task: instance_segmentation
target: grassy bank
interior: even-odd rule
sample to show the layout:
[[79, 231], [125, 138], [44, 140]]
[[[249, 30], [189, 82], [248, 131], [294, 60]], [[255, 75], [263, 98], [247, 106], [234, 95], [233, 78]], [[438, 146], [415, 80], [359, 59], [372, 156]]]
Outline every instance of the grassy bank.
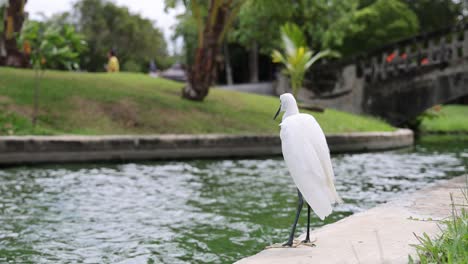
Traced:
[[441, 109], [436, 118], [429, 119], [427, 118], [424, 119], [421, 125], [421, 130], [424, 132], [440, 132], [444, 133], [449, 132], [461, 132], [468, 133], [468, 105], [445, 105], [441, 107]]
[[[277, 133], [279, 120], [273, 122], [272, 118], [279, 105], [278, 98], [213, 89], [203, 103], [180, 99], [181, 84], [166, 80], [153, 78], [140, 74], [102, 74], [47, 71], [41, 84], [39, 125], [33, 130], [30, 120], [32, 110], [34, 77], [33, 71], [7, 68], [0, 68], [0, 134], [114, 134], [190, 133]], [[312, 113], [327, 133], [365, 131], [390, 131], [395, 129], [384, 122], [373, 118], [358, 116], [329, 109], [322, 113]]]

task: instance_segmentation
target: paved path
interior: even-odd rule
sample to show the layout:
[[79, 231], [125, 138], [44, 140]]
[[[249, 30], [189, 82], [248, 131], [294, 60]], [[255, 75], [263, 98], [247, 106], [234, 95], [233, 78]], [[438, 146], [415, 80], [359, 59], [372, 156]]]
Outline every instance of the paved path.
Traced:
[[[414, 250], [409, 244], [417, 244], [413, 232], [420, 235], [424, 232], [432, 236], [439, 232], [436, 221], [449, 216], [451, 212], [450, 201], [450, 193], [453, 193], [455, 200], [461, 203], [462, 199], [461, 188], [465, 186], [466, 176], [462, 176], [419, 191], [361, 213], [356, 214], [329, 225], [327, 225], [312, 232], [312, 237], [317, 238], [316, 247], [299, 246], [298, 248], [276, 248], [265, 250], [254, 256], [240, 260], [237, 264], [267, 264], [286, 263], [290, 264], [311, 263], [408, 263], [408, 254], [413, 254]], [[301, 241], [305, 236], [304, 234], [300, 237]]]

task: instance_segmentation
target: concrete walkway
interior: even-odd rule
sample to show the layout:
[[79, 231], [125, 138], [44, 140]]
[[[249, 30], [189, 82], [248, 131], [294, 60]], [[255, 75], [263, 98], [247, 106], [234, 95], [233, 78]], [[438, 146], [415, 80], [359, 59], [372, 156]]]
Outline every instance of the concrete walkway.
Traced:
[[[451, 216], [450, 193], [453, 193], [456, 203], [463, 203], [461, 190], [465, 185], [466, 176], [462, 176], [419, 191], [361, 213], [356, 214], [313, 231], [311, 236], [316, 238], [316, 247], [300, 246], [296, 248], [276, 248], [265, 250], [254, 256], [240, 260], [237, 264], [267, 264], [286, 263], [290, 264], [311, 263], [408, 263], [408, 254], [414, 255], [414, 249], [408, 244], [418, 244], [413, 232], [419, 236], [424, 232], [432, 236], [440, 232], [436, 221]], [[304, 234], [300, 237], [301, 241], [305, 236]]]

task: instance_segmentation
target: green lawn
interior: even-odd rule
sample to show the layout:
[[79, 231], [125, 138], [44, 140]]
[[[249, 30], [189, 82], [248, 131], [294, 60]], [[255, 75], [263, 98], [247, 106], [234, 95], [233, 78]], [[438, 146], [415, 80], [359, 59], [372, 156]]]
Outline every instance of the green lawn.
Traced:
[[[180, 99], [180, 91], [182, 84], [162, 79], [155, 79], [142, 74], [119, 73], [121, 74], [82, 73], [47, 71], [41, 84], [40, 93], [40, 108], [39, 125], [33, 130], [29, 120], [32, 110], [34, 72], [30, 70], [23, 70], [7, 68], [0, 68], [0, 134], [78, 134], [93, 135], [112, 134], [199, 133], [261, 133], [266, 134], [279, 132], [278, 121], [271, 120], [279, 105], [279, 98], [249, 94], [213, 89], [203, 103]], [[382, 121], [373, 118], [354, 115], [329, 109], [322, 113], [312, 113], [327, 133], [363, 131], [391, 131], [395, 129]]]
[[441, 109], [436, 118], [431, 119], [425, 118], [421, 125], [421, 130], [425, 132], [468, 132], [468, 105], [443, 105]]

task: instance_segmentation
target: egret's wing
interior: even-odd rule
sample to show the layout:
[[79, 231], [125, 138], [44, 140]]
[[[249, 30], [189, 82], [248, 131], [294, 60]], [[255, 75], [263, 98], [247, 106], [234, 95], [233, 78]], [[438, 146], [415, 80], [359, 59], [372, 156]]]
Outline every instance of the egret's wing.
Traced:
[[328, 187], [330, 198], [332, 203], [341, 203], [343, 202], [337, 193], [335, 187], [335, 178], [329, 150], [325, 135], [322, 130], [320, 126], [313, 116], [305, 114], [300, 115], [305, 119], [311, 120], [307, 122], [307, 126], [311, 126], [310, 130], [315, 132], [311, 135], [308, 135], [309, 140], [311, 140], [317, 155], [321, 163], [323, 169], [326, 176], [326, 180]]
[[319, 125], [312, 116], [304, 114], [287, 117], [281, 124], [281, 135], [283, 156], [293, 179], [300, 192], [303, 194], [304, 198], [318, 216], [322, 219], [332, 212], [332, 204], [341, 200], [335, 192], [333, 170], [331, 164], [328, 148], [325, 137]]

